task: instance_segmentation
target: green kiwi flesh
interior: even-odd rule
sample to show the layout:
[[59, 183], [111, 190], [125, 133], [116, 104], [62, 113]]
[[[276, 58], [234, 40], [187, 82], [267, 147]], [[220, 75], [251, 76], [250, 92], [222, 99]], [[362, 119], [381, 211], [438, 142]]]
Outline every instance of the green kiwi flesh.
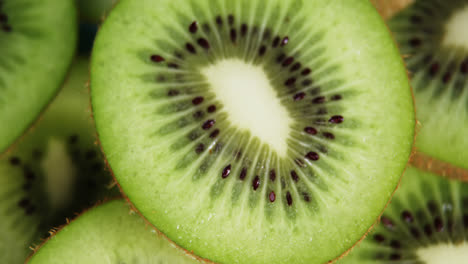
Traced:
[[323, 263], [337, 258], [363, 236], [380, 215], [396, 187], [410, 154], [415, 124], [411, 93], [403, 62], [381, 18], [368, 1], [277, 0], [273, 1], [225, 1], [163, 0], [123, 1], [111, 12], [100, 30], [93, 50], [91, 78], [91, 88], [93, 111], [102, 148], [117, 180], [127, 197], [147, 219], [177, 244], [202, 257], [221, 263], [304, 263]]
[[118, 194], [118, 189], [109, 187], [112, 181], [110, 174], [106, 171], [102, 155], [96, 144], [95, 131], [90, 115], [89, 102], [89, 96], [86, 86], [88, 74], [89, 59], [79, 58], [75, 62], [65, 87], [45, 112], [39, 123], [4, 157], [0, 161], [0, 220], [0, 233], [3, 237], [0, 241], [0, 254], [7, 263], [22, 263], [28, 254], [28, 248], [51, 228], [62, 225], [67, 217], [71, 217], [106, 197], [112, 197]]
[[447, 179], [435, 174], [422, 171], [413, 167], [409, 167], [402, 179], [401, 186], [397, 191], [391, 203], [382, 216], [381, 222], [366, 239], [341, 261], [337, 262], [341, 264], [373, 264], [386, 263], [429, 264], [460, 263], [466, 263], [468, 259], [468, 183]]
[[417, 135], [416, 146], [418, 150], [435, 158], [462, 168], [468, 169], [468, 140], [466, 136], [468, 131], [468, 36], [466, 29], [468, 25], [468, 1], [464, 0], [445, 1], [441, 0], [434, 0], [428, 1], [423, 0], [415, 2], [389, 21], [389, 25], [400, 45], [402, 53], [407, 56], [406, 62], [412, 77], [412, 85], [414, 89], [418, 121], [422, 124]]
[[122, 200], [113, 200], [93, 208], [79, 216], [69, 224], [65, 226], [39, 248], [27, 263], [34, 264], [45, 263], [49, 264], [60, 263], [78, 264], [87, 263], [120, 263], [135, 264], [139, 263], [152, 264], [170, 264], [201, 263], [194, 258], [175, 246], [166, 238], [147, 225], [143, 219], [137, 214]]
[[0, 60], [0, 123], [2, 127], [0, 131], [0, 155], [30, 126], [56, 94], [64, 80], [75, 50], [77, 29], [76, 22], [76, 11], [73, 0], [0, 0], [0, 48], [3, 54]]

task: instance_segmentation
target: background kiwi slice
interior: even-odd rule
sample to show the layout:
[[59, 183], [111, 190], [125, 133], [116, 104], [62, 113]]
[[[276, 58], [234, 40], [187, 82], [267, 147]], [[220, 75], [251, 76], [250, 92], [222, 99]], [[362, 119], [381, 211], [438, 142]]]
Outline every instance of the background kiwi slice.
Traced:
[[93, 110], [102, 147], [119, 183], [129, 199], [147, 219], [176, 243], [202, 257], [221, 263], [322, 263], [336, 258], [360, 239], [379, 216], [395, 189], [409, 156], [414, 132], [414, 111], [408, 82], [401, 58], [380, 16], [368, 1], [259, 1], [181, 1], [120, 1], [103, 24], [93, 49], [91, 83]]
[[410, 166], [402, 179], [401, 186], [397, 191], [390, 205], [381, 218], [381, 222], [363, 243], [354, 249], [349, 256], [338, 262], [342, 264], [353, 263], [384, 263], [431, 264], [454, 263], [465, 263], [468, 258], [468, 184], [459, 181], [447, 179], [431, 173], [422, 171]]
[[151, 228], [122, 200], [113, 200], [89, 210], [67, 225], [60, 230], [44, 244], [39, 249], [29, 260], [28, 263], [35, 264], [45, 263], [49, 264], [58, 263], [126, 263], [130, 264], [145, 263], [172, 264], [201, 263], [194, 258], [172, 244], [164, 237]]
[[401, 48], [402, 54], [408, 55], [406, 61], [412, 77], [412, 86], [414, 87], [417, 115], [421, 125], [417, 134], [416, 147], [420, 151], [442, 161], [467, 169], [468, 165], [468, 140], [465, 135], [468, 134], [468, 79], [468, 37], [466, 29], [468, 25], [468, 1], [417, 1], [388, 22]]
[[74, 54], [76, 42], [76, 11], [73, 0], [0, 0], [0, 49], [4, 52], [0, 61], [0, 123], [2, 127], [0, 131], [0, 154], [4, 152], [31, 124], [51, 100], [58, 90], [63, 81]]
[[102, 155], [95, 143], [95, 130], [90, 116], [88, 92], [86, 88], [86, 82], [88, 74], [88, 60], [84, 58], [78, 58], [75, 62], [68, 80], [64, 88], [47, 110], [38, 125], [24, 137], [10, 153], [0, 160], [0, 198], [0, 233], [3, 237], [0, 241], [0, 255], [7, 256], [7, 263], [22, 263], [27, 255], [28, 247], [40, 237], [45, 235], [49, 229], [63, 224], [66, 217], [72, 217], [79, 212], [105, 197], [118, 195], [118, 189], [109, 187], [112, 180], [105, 167]]

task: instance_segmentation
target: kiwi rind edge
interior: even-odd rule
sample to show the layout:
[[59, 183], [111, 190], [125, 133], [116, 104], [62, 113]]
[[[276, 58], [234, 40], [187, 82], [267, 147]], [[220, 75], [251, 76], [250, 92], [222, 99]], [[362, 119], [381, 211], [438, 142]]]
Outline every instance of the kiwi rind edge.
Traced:
[[106, 198], [98, 202], [93, 206], [85, 210], [78, 214], [71, 220], [67, 218], [65, 223], [59, 227], [53, 228], [49, 231], [49, 235], [47, 238], [43, 239], [41, 244], [31, 246], [32, 253], [28, 256], [24, 263], [29, 263], [33, 257], [47, 242], [60, 232], [67, 226], [71, 223], [79, 219], [83, 214], [96, 208], [104, 204], [114, 201], [122, 200], [122, 197], [123, 196], [125, 203], [128, 207], [129, 211], [136, 213], [144, 220], [146, 226], [149, 226], [151, 229], [156, 231], [156, 233], [168, 242], [173, 246], [184, 253], [186, 256], [194, 259], [201, 263], [208, 264], [217, 264], [208, 260], [207, 260], [195, 255], [191, 252], [183, 248], [176, 244], [171, 240], [164, 234], [157, 229], [142, 216], [140, 212], [131, 204], [126, 196], [122, 194], [121, 196]]

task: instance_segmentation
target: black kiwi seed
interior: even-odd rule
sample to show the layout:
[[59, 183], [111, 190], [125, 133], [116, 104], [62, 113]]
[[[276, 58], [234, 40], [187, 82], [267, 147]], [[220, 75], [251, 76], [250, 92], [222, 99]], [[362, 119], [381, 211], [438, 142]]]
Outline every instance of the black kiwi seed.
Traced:
[[307, 127], [303, 130], [308, 134], [312, 135], [316, 135], [318, 132], [315, 128], [311, 127]]
[[323, 134], [325, 138], [330, 139], [335, 139], [335, 138], [334, 134], [333, 134], [329, 132], [324, 132]]
[[303, 92], [302, 92], [295, 94], [293, 97], [294, 101], [299, 101], [303, 99], [305, 99], [303, 98], [307, 95]]
[[319, 157], [318, 153], [314, 152], [310, 152], [306, 154], [306, 158], [312, 161], [316, 161], [319, 160], [320, 156]]
[[444, 229], [444, 225], [442, 219], [438, 217], [437, 216], [434, 220], [434, 226], [436, 231], [438, 232], [442, 232]]
[[298, 182], [299, 181], [299, 177], [296, 172], [297, 171], [292, 170], [290, 173], [291, 177], [292, 178], [294, 182]]
[[237, 37], [237, 31], [235, 29], [231, 29], [230, 32], [230, 38], [233, 43], [236, 43]]
[[234, 23], [234, 17], [231, 13], [228, 17], [228, 22], [230, 26], [231, 24], [231, 27]]
[[290, 65], [294, 62], [294, 58], [292, 57], [287, 57], [289, 58], [285, 58], [287, 59], [283, 61], [282, 66], [285, 67], [286, 67]]
[[284, 84], [287, 86], [291, 86], [295, 84], [296, 82], [296, 78], [292, 77], [288, 79], [287, 79]]
[[303, 76], [306, 76], [310, 74], [311, 72], [312, 71], [308, 68], [307, 68], [305, 69], [301, 72], [302, 77]]
[[321, 104], [325, 102], [326, 98], [324, 96], [320, 96], [315, 98], [312, 100], [312, 103], [317, 104]]
[[222, 178], [226, 178], [230, 175], [231, 169], [231, 164], [230, 164], [224, 168], [222, 172]]
[[158, 55], [151, 55], [150, 59], [152, 60], [150, 61], [156, 62], [160, 62], [164, 61], [164, 58], [162, 56]]
[[18, 203], [18, 206], [23, 208], [27, 208], [30, 204], [30, 203], [29, 199], [25, 198], [21, 199]]
[[403, 220], [408, 223], [412, 223], [414, 220], [413, 215], [408, 211], [403, 211], [401, 216], [402, 220]]
[[290, 72], [293, 72], [299, 70], [301, 67], [301, 63], [297, 63], [299, 62], [296, 63], [291, 67]]
[[280, 44], [280, 40], [281, 40], [279, 36], [278, 36], [274, 38], [272, 43], [272, 47], [275, 48]]
[[209, 43], [206, 39], [202, 38], [199, 38], [197, 41], [198, 44], [203, 48], [207, 50], [210, 48], [210, 44]]
[[207, 120], [202, 126], [202, 127], [204, 130], [208, 130], [215, 124], [215, 120], [210, 119], [212, 120]]
[[279, 64], [280, 63], [285, 59], [286, 55], [283, 53], [279, 55], [276, 60]]
[[379, 243], [381, 243], [385, 241], [385, 237], [384, 236], [380, 234], [376, 234], [375, 236], [374, 234], [374, 240]]
[[244, 169], [243, 167], [239, 176], [240, 179], [243, 180], [244, 180], [247, 174], [247, 170], [244, 166]]
[[253, 179], [252, 184], [253, 190], [256, 191], [260, 185], [260, 179], [258, 175]]
[[246, 24], [242, 24], [241, 26], [241, 30], [240, 30], [242, 38], [243, 36], [244, 38], [247, 32], [248, 28]]
[[79, 136], [75, 134], [73, 136], [72, 134], [69, 138], [68, 142], [71, 144], [76, 144], [78, 142]]
[[289, 42], [289, 37], [284, 37], [281, 42], [281, 46], [284, 46], [288, 44]]
[[293, 204], [293, 200], [291, 195], [289, 191], [286, 193], [286, 199], [289, 206], [291, 206]]
[[219, 135], [220, 131], [221, 130], [217, 129], [215, 130], [211, 133], [209, 137], [211, 138], [215, 138]]
[[193, 54], [196, 54], [196, 50], [194, 46], [190, 43], [186, 43], [186, 47], [187, 51], [188, 51]]
[[389, 229], [393, 229], [394, 225], [393, 221], [390, 219], [384, 216], [381, 217], [381, 222], [385, 227]]
[[179, 91], [177, 90], [169, 90], [168, 92], [168, 96], [175, 96], [179, 95]]
[[269, 195], [269, 198], [270, 202], [274, 202], [276, 199], [276, 195], [274, 191], [271, 191]]
[[333, 101], [337, 101], [342, 99], [342, 96], [340, 95], [335, 95], [331, 97], [332, 102]]
[[10, 160], [9, 159], [11, 165], [16, 166], [21, 164], [21, 160], [17, 157], [11, 157]]
[[217, 16], [216, 19], [216, 23], [220, 26], [224, 25], [223, 24], [223, 21], [221, 17], [222, 16]]
[[195, 151], [198, 155], [199, 154], [203, 152], [205, 148], [204, 144], [201, 143], [197, 145], [195, 149]]
[[196, 33], [198, 30], [198, 23], [199, 22], [195, 21], [194, 22], [193, 21], [191, 25], [190, 23], [189, 30], [191, 33]]
[[336, 116], [332, 116], [329, 120], [330, 123], [338, 124], [343, 122], [344, 120], [343, 116], [338, 115]]
[[270, 169], [269, 176], [270, 180], [273, 182], [275, 181], [276, 177], [276, 173], [274, 169], [272, 169], [271, 171]]
[[193, 106], [194, 105], [198, 105], [202, 103], [204, 100], [204, 98], [200, 96], [197, 97], [195, 97], [192, 101]]
[[460, 68], [460, 72], [464, 74], [468, 74], [468, 58], [467, 58], [461, 63]]
[[266, 52], [266, 46], [262, 45], [259, 49], [259, 56], [263, 56]]
[[216, 106], [215, 105], [211, 105], [207, 108], [207, 112], [212, 113], [216, 111]]
[[401, 255], [397, 253], [392, 253], [394, 254], [391, 254], [389, 259], [393, 261], [399, 260], [401, 259]]

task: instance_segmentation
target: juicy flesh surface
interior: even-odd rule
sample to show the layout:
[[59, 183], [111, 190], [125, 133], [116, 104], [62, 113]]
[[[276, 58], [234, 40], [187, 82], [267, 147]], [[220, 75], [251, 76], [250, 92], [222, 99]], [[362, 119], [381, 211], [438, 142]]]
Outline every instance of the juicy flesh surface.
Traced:
[[7, 15], [7, 20], [12, 29], [8, 32], [0, 29], [0, 49], [3, 53], [0, 62], [0, 123], [2, 127], [0, 131], [0, 154], [4, 152], [34, 121], [50, 102], [61, 86], [73, 57], [76, 39], [76, 12], [73, 0], [47, 0], [43, 1], [27, 0], [4, 0], [2, 4], [2, 12]]
[[216, 96], [220, 99], [232, 123], [233, 123], [242, 130], [249, 131], [263, 142], [267, 144], [282, 157], [287, 156], [287, 139], [290, 133], [291, 119], [287, 111], [278, 98], [270, 84], [270, 80], [261, 67], [246, 64], [241, 60], [236, 60], [228, 59], [209, 66], [201, 70], [206, 77], [210, 85], [215, 91]]
[[[241, 263], [247, 258], [252, 263], [276, 262], [287, 263], [322, 263], [333, 259], [352, 246], [369, 228], [383, 209], [395, 188], [409, 156], [413, 137], [414, 115], [409, 86], [402, 62], [385, 26], [371, 5], [365, 1], [269, 1], [267, 6], [263, 1], [162, 1], [158, 4], [146, 1], [121, 1], [109, 16], [99, 34], [93, 53], [91, 83], [93, 109], [101, 144], [112, 169], [124, 192], [143, 215], [173, 241], [198, 255], [216, 262]], [[288, 157], [284, 158], [266, 140], [264, 130], [256, 137], [240, 128], [244, 123], [234, 123], [227, 106], [232, 102], [217, 95], [222, 88], [212, 86], [217, 82], [207, 82], [201, 71], [205, 66], [226, 63], [227, 59], [242, 59], [248, 64], [262, 65], [274, 91], [262, 93], [266, 95], [277, 94], [292, 121], [286, 141]], [[285, 88], [290, 70], [275, 62], [278, 51], [285, 51], [306, 67], [311, 67], [315, 84], [300, 76], [295, 94]], [[271, 34], [268, 50], [261, 59], [257, 54], [264, 40], [258, 37], [269, 27]], [[289, 43], [273, 49], [270, 43], [276, 35], [289, 38]], [[228, 31], [229, 14], [235, 11], [233, 22], [238, 31], [235, 39]], [[189, 33], [189, 27], [195, 19], [199, 22], [197, 34]], [[203, 37], [211, 43], [207, 51], [196, 42]], [[317, 135], [312, 135], [304, 131], [307, 126], [317, 126]], [[249, 27], [242, 38], [242, 22]], [[217, 109], [213, 114], [207, 110], [212, 103]], [[218, 14], [223, 20], [222, 27], [215, 21]], [[276, 180], [271, 180], [270, 170], [276, 171]], [[308, 151], [314, 152], [310, 160], [304, 157]], [[201, 30], [206, 22], [210, 33]], [[299, 101], [301, 90], [307, 95]], [[253, 32], [252, 24], [257, 26], [256, 36]], [[204, 101], [196, 99], [203, 92]], [[211, 134], [220, 129], [218, 137]], [[232, 109], [240, 114], [244, 109]], [[281, 118], [272, 122], [284, 122]]]
[[165, 238], [147, 226], [144, 221], [135, 212], [131, 212], [129, 206], [122, 200], [114, 200], [89, 210], [66, 226], [44, 244], [32, 257], [28, 263], [35, 264], [45, 263], [50, 264], [68, 263], [72, 264], [91, 263], [138, 263], [179, 264], [200, 263], [174, 246]]
[[[108, 188], [111, 178], [104, 169], [103, 159], [95, 145], [95, 130], [91, 119], [89, 107], [89, 95], [86, 85], [89, 63], [89, 59], [77, 58], [67, 83], [64, 88], [50, 105], [38, 124], [33, 130], [26, 133], [23, 139], [6, 155], [0, 159], [0, 197], [3, 201], [0, 205], [0, 233], [3, 238], [0, 242], [0, 252], [5, 263], [23, 263], [30, 251], [29, 246], [36, 242], [51, 228], [62, 225], [67, 217], [73, 217], [77, 213], [108, 196], [115, 195]], [[70, 141], [75, 135], [77, 140]]]
[[468, 183], [447, 179], [440, 176], [409, 167], [402, 178], [401, 186], [396, 192], [391, 203], [382, 216], [381, 222], [365, 240], [348, 256], [337, 263], [344, 264], [362, 263], [367, 264], [390, 263], [426, 264], [455, 263], [466, 263], [468, 259], [467, 248], [468, 234], [466, 224], [468, 212]]
[[406, 61], [412, 80], [412, 85], [414, 90], [417, 113], [417, 118], [420, 123], [417, 135], [416, 146], [418, 150], [438, 159], [466, 169], [468, 157], [468, 140], [465, 136], [468, 132], [468, 40], [466, 31], [468, 12], [468, 2], [464, 0], [458, 0], [449, 2], [437, 0], [431, 1], [417, 1], [390, 21], [389, 25], [395, 36], [396, 40], [400, 45], [402, 54], [407, 55]]

